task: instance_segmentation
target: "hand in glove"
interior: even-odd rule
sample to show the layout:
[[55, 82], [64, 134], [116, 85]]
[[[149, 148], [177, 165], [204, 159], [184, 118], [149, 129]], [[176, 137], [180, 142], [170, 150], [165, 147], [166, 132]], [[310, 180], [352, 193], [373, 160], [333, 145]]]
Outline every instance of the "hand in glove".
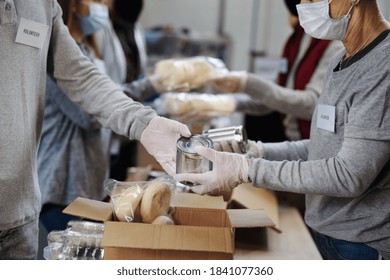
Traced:
[[213, 170], [201, 174], [187, 173], [173, 175], [176, 181], [187, 181], [199, 184], [190, 188], [194, 193], [202, 194], [224, 191], [232, 189], [241, 183], [245, 183], [248, 182], [248, 178], [249, 160], [243, 155], [231, 153], [219, 152], [215, 151], [215, 150], [203, 147], [196, 147], [195, 150], [198, 154], [208, 159], [213, 162]]
[[234, 153], [242, 154], [244, 153], [243, 149], [242, 144], [240, 144], [236, 141], [214, 141], [213, 146], [214, 150], [218, 151]]
[[249, 158], [262, 158], [264, 155], [264, 149], [263, 144], [261, 141], [255, 142], [257, 141], [248, 140], [247, 146], [246, 147], [247, 151], [246, 152], [246, 156]]
[[181, 136], [190, 137], [191, 133], [188, 128], [188, 127], [181, 123], [161, 117], [155, 117], [150, 121], [148, 125], [144, 130], [141, 135], [140, 141], [143, 145], [149, 154], [150, 154], [159, 162], [162, 167], [169, 175], [173, 175], [175, 173], [176, 165], [176, 142]]
[[[242, 146], [236, 141], [230, 141], [232, 142], [224, 141], [220, 141], [218, 142], [214, 142], [214, 149], [218, 151], [228, 152], [233, 153], [243, 154]], [[245, 155], [248, 158], [258, 158], [263, 157], [264, 154], [263, 149], [263, 144], [261, 141], [255, 142], [257, 141], [248, 140], [248, 141], [245, 147], [246, 150]]]
[[247, 73], [244, 71], [231, 71], [231, 72], [219, 74], [210, 79], [210, 82], [212, 86], [221, 92], [231, 93], [238, 92], [243, 92], [245, 89], [247, 81]]

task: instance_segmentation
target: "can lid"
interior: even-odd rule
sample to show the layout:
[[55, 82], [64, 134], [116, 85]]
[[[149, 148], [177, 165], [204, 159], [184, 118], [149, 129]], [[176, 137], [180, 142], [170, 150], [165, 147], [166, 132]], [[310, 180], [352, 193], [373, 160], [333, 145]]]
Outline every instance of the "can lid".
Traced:
[[213, 143], [211, 139], [206, 136], [202, 135], [194, 135], [188, 138], [186, 137], [181, 137], [177, 142], [177, 148], [181, 151], [192, 154], [197, 154], [195, 150], [195, 147], [200, 146], [211, 148], [213, 147]]

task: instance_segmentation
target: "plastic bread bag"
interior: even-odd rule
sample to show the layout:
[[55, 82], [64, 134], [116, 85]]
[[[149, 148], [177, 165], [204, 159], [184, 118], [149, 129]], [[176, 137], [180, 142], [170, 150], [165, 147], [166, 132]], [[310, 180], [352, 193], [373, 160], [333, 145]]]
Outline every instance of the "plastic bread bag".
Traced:
[[203, 120], [201, 119], [209, 120], [209, 119], [221, 116], [227, 116], [233, 113], [235, 110], [236, 105], [234, 97], [230, 94], [217, 95], [202, 93], [166, 93], [160, 97], [161, 101], [161, 106], [166, 114], [167, 115], [175, 119], [186, 122], [186, 120]]
[[104, 183], [104, 188], [107, 194], [110, 196], [112, 205], [116, 220], [124, 222], [133, 222], [134, 220], [139, 221], [139, 213], [136, 213], [143, 194], [144, 189], [146, 182], [141, 181], [139, 182], [123, 182], [112, 179], [107, 179]]
[[150, 181], [122, 182], [111, 179], [106, 180], [104, 183], [105, 190], [110, 197], [112, 202], [115, 215], [118, 221], [127, 222], [135, 222], [152, 223], [157, 216], [162, 216], [167, 215], [170, 209], [170, 205], [173, 198], [175, 185], [173, 179], [167, 176], [168, 177], [160, 177]]
[[174, 203], [176, 187], [176, 185], [172, 177], [163, 176], [147, 182], [145, 186], [144, 192], [141, 200], [139, 210], [141, 218], [143, 223], [158, 224], [173, 224], [173, 221], [170, 217], [170, 213], [171, 207]]
[[196, 56], [196, 57], [169, 59], [163, 59], [156, 63], [154, 74], [165, 78], [161, 82], [168, 91], [178, 91], [178, 89], [184, 91], [203, 86], [213, 77], [217, 75], [228, 71], [224, 63], [220, 59], [204, 56]]

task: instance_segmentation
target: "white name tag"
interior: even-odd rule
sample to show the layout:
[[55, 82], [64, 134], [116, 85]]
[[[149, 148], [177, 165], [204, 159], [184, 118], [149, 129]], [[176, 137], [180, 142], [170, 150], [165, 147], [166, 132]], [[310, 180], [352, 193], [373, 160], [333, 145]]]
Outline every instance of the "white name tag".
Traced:
[[41, 49], [43, 46], [48, 32], [49, 26], [26, 19], [22, 18], [21, 18], [16, 37], [15, 42], [18, 43], [30, 46]]
[[335, 115], [336, 111], [335, 110], [335, 106], [334, 106], [319, 104], [317, 108], [317, 128], [323, 129], [331, 132], [335, 132]]

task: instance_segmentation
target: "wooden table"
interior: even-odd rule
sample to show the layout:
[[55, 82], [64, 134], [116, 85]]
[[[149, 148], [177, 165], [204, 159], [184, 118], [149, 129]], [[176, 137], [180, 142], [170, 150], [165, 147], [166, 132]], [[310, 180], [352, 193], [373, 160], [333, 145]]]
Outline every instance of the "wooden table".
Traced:
[[301, 216], [296, 208], [284, 206], [280, 206], [279, 214], [281, 233], [271, 228], [263, 228], [257, 231], [254, 240], [250, 242], [241, 242], [237, 241], [235, 250], [234, 259], [245, 259], [250, 260], [257, 259], [280, 260], [318, 260], [322, 259], [320, 254]]

